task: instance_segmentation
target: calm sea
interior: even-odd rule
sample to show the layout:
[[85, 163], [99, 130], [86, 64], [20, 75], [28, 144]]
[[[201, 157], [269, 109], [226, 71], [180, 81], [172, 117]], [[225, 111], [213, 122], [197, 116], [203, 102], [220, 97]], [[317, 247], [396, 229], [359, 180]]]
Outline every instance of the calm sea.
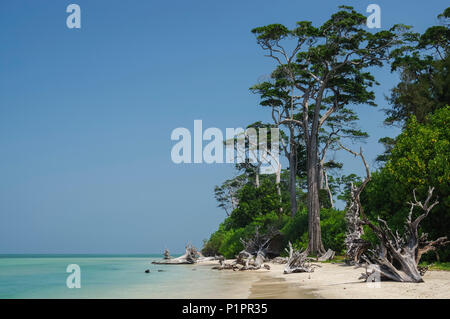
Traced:
[[[163, 257], [159, 255], [135, 255], [123, 256], [101, 255], [0, 255], [0, 298], [192, 298], [209, 296], [210, 298], [219, 297], [217, 288], [226, 289], [227, 285], [231, 285], [230, 275], [225, 272], [211, 271], [211, 265], [154, 265], [150, 262]], [[75, 288], [69, 289], [66, 284], [66, 280], [70, 273], [65, 272], [68, 264], [76, 264], [80, 266], [81, 272], [81, 288]], [[145, 269], [150, 269], [150, 274], [145, 274]], [[200, 296], [195, 294], [201, 292]]]

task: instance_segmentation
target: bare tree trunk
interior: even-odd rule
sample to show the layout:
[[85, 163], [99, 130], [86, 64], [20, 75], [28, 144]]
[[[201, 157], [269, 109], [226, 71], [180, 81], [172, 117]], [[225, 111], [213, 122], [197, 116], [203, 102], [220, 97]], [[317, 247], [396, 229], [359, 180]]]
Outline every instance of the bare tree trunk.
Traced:
[[319, 183], [319, 168], [317, 136], [312, 135], [307, 148], [307, 172], [308, 192], [307, 196], [308, 214], [308, 239], [309, 239], [307, 252], [311, 254], [321, 255], [325, 253], [325, 250], [323, 245], [321, 236], [320, 219]]
[[281, 187], [280, 183], [281, 181], [281, 164], [278, 160], [276, 173], [276, 184], [277, 194], [279, 198], [280, 203], [280, 207], [279, 209], [280, 217], [283, 212], [283, 207], [281, 207], [282, 202]]
[[323, 170], [324, 177], [325, 183], [325, 188], [327, 191], [329, 197], [331, 208], [334, 208], [333, 197], [331, 190], [329, 186], [327, 173], [326, 170]]
[[[297, 211], [297, 188], [296, 184], [297, 162], [297, 152], [295, 142], [291, 141], [290, 143], [289, 164], [289, 189], [290, 195], [291, 213], [291, 217], [294, 217]], [[292, 136], [293, 132], [291, 132]]]
[[[281, 189], [280, 185], [281, 179], [281, 164], [279, 163], [277, 164], [276, 177], [276, 181], [277, 195], [281, 197]], [[279, 199], [281, 200], [281, 198]]]

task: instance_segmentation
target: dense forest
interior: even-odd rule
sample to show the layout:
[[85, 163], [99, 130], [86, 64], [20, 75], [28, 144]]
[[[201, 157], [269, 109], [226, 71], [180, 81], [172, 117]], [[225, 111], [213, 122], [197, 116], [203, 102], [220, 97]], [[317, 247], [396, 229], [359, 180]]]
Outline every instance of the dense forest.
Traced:
[[[310, 255], [323, 255], [328, 248], [343, 256], [346, 251], [345, 241], [348, 225], [345, 217], [351, 202], [351, 188], [361, 184], [364, 178], [353, 174], [346, 175], [342, 172], [345, 164], [331, 159], [334, 153], [349, 150], [360, 153], [360, 145], [369, 135], [358, 127], [358, 107], [362, 105], [376, 106], [373, 86], [379, 84], [371, 71], [386, 65], [399, 76], [399, 81], [386, 98], [384, 125], [396, 125], [402, 128], [400, 135], [381, 138], [386, 151], [377, 158], [377, 169], [370, 167], [371, 175], [361, 195], [361, 205], [366, 216], [376, 224], [378, 216], [385, 220], [392, 230], [401, 232], [410, 208], [408, 203], [414, 200], [413, 189], [418, 199], [425, 199], [429, 187], [434, 187], [434, 194], [439, 202], [422, 224], [420, 231], [428, 233], [431, 238], [446, 236], [450, 238], [450, 151], [449, 40], [450, 7], [438, 16], [439, 22], [421, 34], [414, 32], [412, 26], [394, 25], [390, 29], [374, 32], [366, 27], [366, 17], [352, 8], [343, 6], [319, 27], [308, 21], [297, 22], [293, 30], [277, 23], [252, 29], [262, 53], [275, 63], [270, 78], [249, 88], [260, 100], [261, 112], [270, 112], [273, 121], [265, 123], [256, 120], [247, 127], [279, 128], [281, 134], [280, 152], [288, 165], [275, 174], [261, 174], [259, 165], [249, 162], [237, 164], [235, 176], [214, 188], [215, 199], [226, 214], [225, 220], [203, 245], [202, 253], [208, 256], [221, 255], [232, 259], [243, 249], [242, 242], [257, 232], [278, 231], [279, 254], [285, 254], [284, 249], [292, 241], [294, 248], [307, 250]], [[450, 244], [425, 254], [423, 261], [450, 261]], [[363, 239], [375, 245], [375, 237], [371, 229], [365, 225]], [[335, 200], [347, 202], [344, 210], [336, 209]]]

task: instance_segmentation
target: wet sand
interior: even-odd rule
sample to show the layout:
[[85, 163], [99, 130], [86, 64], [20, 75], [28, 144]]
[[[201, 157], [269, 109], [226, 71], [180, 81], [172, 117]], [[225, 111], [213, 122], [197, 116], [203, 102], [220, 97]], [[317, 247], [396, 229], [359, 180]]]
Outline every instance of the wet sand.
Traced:
[[289, 282], [284, 278], [270, 276], [265, 276], [256, 282], [251, 285], [249, 299], [313, 299], [318, 297], [313, 294], [313, 290], [303, 288], [299, 283]]

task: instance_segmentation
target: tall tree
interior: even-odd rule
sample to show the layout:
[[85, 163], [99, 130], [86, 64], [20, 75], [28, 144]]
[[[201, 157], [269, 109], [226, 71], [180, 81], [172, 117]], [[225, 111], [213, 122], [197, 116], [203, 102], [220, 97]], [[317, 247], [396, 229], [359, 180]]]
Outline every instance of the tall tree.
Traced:
[[[373, 66], [380, 66], [389, 58], [390, 48], [400, 43], [400, 32], [407, 30], [405, 26], [397, 25], [388, 30], [371, 33], [365, 29], [366, 17], [347, 6], [341, 6], [339, 11], [331, 16], [321, 27], [314, 27], [310, 21], [297, 22], [297, 27], [291, 30], [280, 24], [272, 24], [251, 30], [256, 36], [258, 44], [267, 52], [267, 56], [273, 58], [284, 72], [286, 80], [290, 82], [292, 99], [299, 102], [300, 113], [296, 117], [294, 112], [290, 112], [290, 118], [284, 119], [280, 124], [293, 123], [301, 130], [306, 147], [307, 158], [308, 212], [308, 253], [321, 254], [325, 253], [321, 235], [319, 191], [320, 185], [319, 132], [331, 115], [353, 104], [365, 104], [374, 105], [374, 94], [369, 88], [377, 82], [367, 69]], [[288, 45], [283, 45], [284, 40], [290, 41]]]
[[450, 61], [449, 57], [450, 47], [450, 8], [447, 8], [443, 13], [438, 16], [440, 20], [440, 25], [433, 26], [429, 28], [421, 35], [417, 33], [412, 34], [407, 44], [395, 59], [392, 65], [392, 71], [400, 71], [400, 76], [401, 80], [392, 90], [391, 95], [388, 100], [392, 107], [386, 110], [387, 117], [386, 124], [399, 124], [405, 127], [409, 118], [413, 115], [419, 123], [423, 123], [427, 115], [444, 106], [450, 104]]

